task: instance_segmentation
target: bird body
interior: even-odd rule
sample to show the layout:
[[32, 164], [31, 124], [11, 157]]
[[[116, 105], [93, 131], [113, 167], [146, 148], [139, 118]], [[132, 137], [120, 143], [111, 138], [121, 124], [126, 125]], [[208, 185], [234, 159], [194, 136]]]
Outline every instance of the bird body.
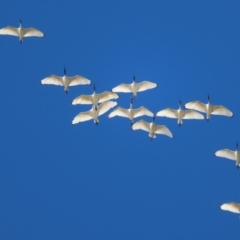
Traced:
[[201, 114], [193, 110], [183, 110], [181, 106], [181, 100], [179, 103], [179, 109], [177, 110], [169, 108], [164, 109], [158, 112], [157, 112], [156, 116], [172, 118], [177, 118], [178, 120], [178, 124], [181, 126], [183, 122], [183, 119], [204, 119], [204, 116]]
[[240, 151], [238, 151], [238, 143], [236, 143], [236, 150], [234, 151], [227, 149], [223, 149], [216, 152], [215, 153], [216, 156], [219, 157], [226, 158], [231, 160], [235, 160], [236, 161], [236, 165], [238, 169], [240, 166]]
[[135, 75], [133, 78], [133, 83], [129, 84], [121, 84], [116, 87], [112, 89], [112, 92], [122, 92], [127, 93], [131, 92], [133, 93], [133, 97], [135, 97], [137, 96], [137, 92], [141, 92], [146, 90], [156, 88], [157, 86], [157, 84], [147, 81], [145, 81], [138, 83], [135, 82]]
[[220, 207], [222, 210], [229, 211], [231, 212], [240, 214], [240, 204], [233, 202], [228, 202], [230, 203], [225, 203], [220, 205]]
[[144, 115], [148, 116], [153, 117], [154, 115], [151, 111], [144, 107], [143, 106], [137, 109], [134, 109], [132, 108], [133, 104], [133, 99], [132, 97], [130, 103], [130, 107], [129, 109], [125, 109], [121, 107], [119, 107], [114, 110], [110, 113], [108, 117], [111, 118], [117, 116], [128, 118], [130, 119], [131, 123], [133, 123], [134, 118], [136, 118]]
[[115, 99], [119, 98], [119, 95], [115, 93], [106, 91], [100, 94], [97, 94], [96, 92], [96, 88], [94, 84], [94, 91], [92, 95], [81, 95], [73, 100], [72, 103], [72, 105], [81, 104], [93, 104], [95, 107], [96, 108], [98, 107], [98, 103], [100, 103], [111, 100], [111, 99]]
[[151, 123], [145, 122], [147, 121], [141, 120], [139, 121], [134, 124], [133, 123], [132, 129], [135, 130], [141, 130], [149, 132], [149, 136], [151, 139], [156, 138], [156, 134], [162, 134], [168, 136], [168, 137], [173, 138], [173, 136], [169, 129], [164, 125], [158, 125], [154, 123], [154, 118], [156, 117], [153, 117], [153, 121]]
[[107, 111], [117, 105], [117, 102], [112, 101], [108, 101], [103, 103], [98, 107], [96, 109], [94, 105], [93, 105], [91, 110], [90, 110], [86, 112], [82, 112], [80, 113], [73, 119], [72, 124], [78, 124], [76, 123], [87, 121], [93, 119], [95, 124], [98, 124], [99, 121], [98, 118], [100, 116], [107, 112]]
[[5, 27], [1, 29], [0, 30], [0, 35], [7, 35], [18, 36], [19, 38], [19, 40], [22, 44], [24, 36], [25, 37], [44, 37], [44, 33], [43, 33], [35, 28], [23, 28], [22, 26], [22, 22], [20, 19], [20, 24], [19, 28], [15, 28], [10, 26]]
[[66, 70], [64, 67], [64, 76], [62, 77], [54, 75], [52, 75], [42, 80], [41, 79], [41, 84], [48, 84], [53, 85], [64, 86], [64, 90], [67, 94], [69, 90], [69, 86], [83, 85], [87, 85], [91, 84], [91, 81], [84, 77], [78, 75], [71, 77], [66, 76]]
[[210, 98], [208, 94], [208, 103], [206, 104], [202, 103], [198, 101], [188, 102], [190, 103], [185, 104], [185, 108], [189, 109], [193, 109], [198, 111], [206, 113], [206, 117], [208, 121], [209, 119], [211, 114], [216, 115], [221, 115], [231, 117], [233, 116], [233, 114], [230, 110], [223, 106], [222, 105], [218, 106], [217, 106], [210, 104]]

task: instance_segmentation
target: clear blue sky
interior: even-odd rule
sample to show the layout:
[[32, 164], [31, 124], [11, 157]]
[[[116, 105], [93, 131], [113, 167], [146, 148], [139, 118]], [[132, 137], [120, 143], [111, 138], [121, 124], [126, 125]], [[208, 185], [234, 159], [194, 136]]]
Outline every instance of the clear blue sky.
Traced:
[[[47, 35], [43, 38], [25, 38], [21, 45], [16, 37], [0, 36], [1, 56], [1, 78], [0, 191], [0, 239], [6, 240], [25, 239], [37, 240], [48, 239], [120, 240], [191, 239], [239, 239], [239, 215], [221, 211], [218, 204], [231, 201], [240, 202], [239, 182], [240, 174], [233, 161], [215, 157], [214, 152], [223, 148], [235, 149], [236, 140], [240, 140], [239, 126], [240, 114], [239, 104], [240, 74], [240, 29], [240, 1], [190, 1], [145, 1], [141, 0], [127, 1], [94, 0], [72, 1], [17, 1], [1, 0], [0, 28], [10, 25], [18, 28], [20, 18], [24, 27], [36, 27]], [[107, 115], [101, 116], [99, 126], [95, 126], [93, 121], [72, 125], [71, 121], [80, 112], [91, 108], [86, 105], [71, 106], [71, 101], [80, 94], [92, 94], [93, 86], [79, 86], [70, 88], [69, 94], [65, 94], [63, 87], [40, 85], [40, 80], [52, 74], [63, 75], [64, 65], [68, 75], [83, 75], [96, 83], [97, 92], [109, 90], [121, 83], [130, 83], [134, 73], [137, 81], [147, 80], [158, 83], [158, 88], [140, 93], [134, 103], [135, 107], [145, 106], [155, 112], [167, 107], [178, 108], [179, 97], [183, 103], [195, 100], [206, 102], [208, 92], [214, 105], [224, 105], [234, 112], [234, 118], [213, 116], [210, 121], [186, 120], [180, 128], [175, 119], [156, 118], [156, 123], [166, 125], [174, 135], [174, 139], [159, 135], [152, 143], [145, 131], [130, 131], [129, 120], [122, 118], [108, 119]], [[119, 105], [128, 109], [130, 94], [120, 94]]]

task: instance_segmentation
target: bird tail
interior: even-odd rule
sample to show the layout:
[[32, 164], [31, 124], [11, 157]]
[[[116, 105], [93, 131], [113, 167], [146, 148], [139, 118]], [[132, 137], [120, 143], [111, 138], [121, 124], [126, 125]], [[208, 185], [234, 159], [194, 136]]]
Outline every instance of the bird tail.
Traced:
[[151, 138], [156, 138], [156, 135], [153, 133], [149, 133], [148, 137], [149, 136]]

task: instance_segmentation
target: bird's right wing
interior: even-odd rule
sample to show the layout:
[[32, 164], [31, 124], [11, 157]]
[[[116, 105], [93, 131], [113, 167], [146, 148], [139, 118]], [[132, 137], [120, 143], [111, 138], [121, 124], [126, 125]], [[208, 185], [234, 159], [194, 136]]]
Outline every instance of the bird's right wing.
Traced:
[[7, 27], [0, 29], [0, 35], [9, 35], [18, 36], [18, 29], [10, 26], [7, 26]]
[[39, 37], [43, 37], [44, 35], [45, 34], [40, 31], [36, 29], [31, 27], [32, 28], [26, 28], [22, 29], [24, 33], [23, 36], [26, 37], [34, 37], [32, 36]]
[[73, 119], [72, 124], [78, 124], [76, 123], [87, 121], [93, 118], [91, 112], [92, 111], [88, 111], [86, 112], [82, 112], [80, 113]]
[[222, 149], [224, 150], [220, 150], [216, 152], [215, 151], [215, 155], [218, 157], [226, 158], [232, 160], [237, 160], [235, 159], [235, 155], [234, 151], [232, 151], [228, 149]]
[[182, 110], [183, 114], [183, 119], [204, 119], [204, 117], [201, 113], [197, 112], [194, 110]]
[[104, 114], [105, 113], [109, 110], [117, 105], [117, 102], [112, 101], [108, 101], [103, 103], [98, 107], [98, 114], [99, 116]]
[[192, 101], [194, 102], [190, 102], [186, 104], [185, 103], [185, 108], [190, 109], [196, 110], [202, 112], [206, 112], [206, 104], [204, 104], [198, 101]]
[[162, 110], [158, 112], [157, 112], [156, 116], [164, 117], [173, 118], [178, 118], [177, 110], [171, 109], [172, 108], [167, 108], [163, 110]]
[[50, 84], [54, 85], [63, 86], [63, 82], [62, 77], [59, 77], [55, 75], [52, 75], [48, 77], [42, 80], [41, 79], [41, 84]]
[[173, 135], [168, 128], [164, 125], [160, 125], [154, 124], [154, 125], [153, 129], [154, 133], [161, 134], [165, 135], [171, 138], [173, 138]]
[[124, 92], [125, 93], [132, 92], [131, 84], [121, 84], [116, 87], [112, 89], [112, 92]]
[[92, 104], [93, 102], [92, 103], [92, 99], [91, 95], [81, 95], [79, 96], [72, 101], [72, 105], [81, 104]]
[[100, 94], [98, 94], [98, 97], [99, 101], [98, 102], [100, 103], [111, 100], [112, 99], [118, 99], [119, 97], [119, 95], [115, 93], [111, 92], [108, 92], [106, 91]]
[[128, 110], [121, 107], [119, 107], [115, 109], [107, 116], [110, 118], [117, 116], [129, 118], [129, 114]]
[[139, 92], [144, 91], [150, 89], [156, 88], [157, 86], [158, 85], [152, 82], [146, 81], [142, 81], [144, 82], [139, 83], [139, 87], [138, 90]]
[[135, 118], [145, 115], [151, 117], [155, 116], [154, 115], [151, 111], [144, 107], [141, 107], [137, 109], [133, 109], [132, 111], [133, 113], [133, 117]]
[[132, 125], [132, 129], [135, 130], [140, 130], [138, 129], [148, 132], [150, 132], [150, 127], [149, 123], [145, 122], [147, 121], [141, 120]]

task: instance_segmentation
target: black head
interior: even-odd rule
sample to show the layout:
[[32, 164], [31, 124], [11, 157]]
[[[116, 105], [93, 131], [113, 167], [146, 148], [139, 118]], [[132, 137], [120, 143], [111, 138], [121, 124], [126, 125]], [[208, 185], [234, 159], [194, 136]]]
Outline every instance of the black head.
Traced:
[[64, 75], [66, 75], [66, 69], [64, 65]]
[[155, 120], [155, 113], [152, 120], [153, 124]]
[[130, 97], [130, 103], [133, 104], [133, 101], [134, 97]]
[[180, 98], [179, 101], [179, 107], [181, 107], [182, 103]]

